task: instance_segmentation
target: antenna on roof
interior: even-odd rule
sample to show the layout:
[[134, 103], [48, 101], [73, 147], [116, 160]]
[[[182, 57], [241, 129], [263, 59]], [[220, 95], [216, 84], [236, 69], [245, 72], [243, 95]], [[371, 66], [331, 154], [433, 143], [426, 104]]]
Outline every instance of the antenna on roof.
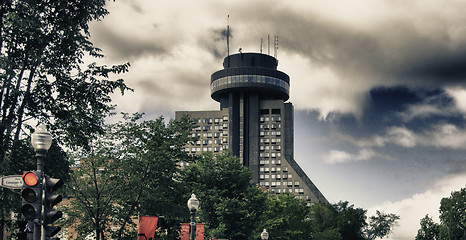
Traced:
[[274, 57], [277, 58], [278, 46], [278, 35], [274, 36]]
[[227, 15], [227, 34], [226, 32], [227, 36], [227, 51], [228, 65], [228, 69], [230, 66], [229, 50], [229, 37], [230, 33], [229, 28], [229, 15]]
[[269, 33], [267, 39], [268, 37], [268, 55], [270, 55], [270, 36]]
[[260, 48], [260, 52], [262, 55], [262, 48], [263, 42], [263, 38], [261, 38]]

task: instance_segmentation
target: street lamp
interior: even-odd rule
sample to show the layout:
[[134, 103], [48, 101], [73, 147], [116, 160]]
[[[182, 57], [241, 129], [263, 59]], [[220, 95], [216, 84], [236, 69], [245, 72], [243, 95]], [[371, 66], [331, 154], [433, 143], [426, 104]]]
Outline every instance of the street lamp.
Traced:
[[261, 234], [261, 239], [264, 240], [268, 240], [269, 236], [269, 233], [265, 230], [267, 229], [263, 229], [263, 232]]
[[196, 228], [195, 218], [196, 212], [199, 206], [199, 202], [194, 193], [193, 193], [187, 203], [188, 208], [190, 211], [191, 216], [190, 229], [190, 240], [195, 240]]
[[37, 170], [39, 171], [43, 171], [44, 169], [44, 159], [46, 155], [47, 152], [51, 146], [52, 142], [52, 138], [50, 133], [47, 131], [46, 127], [42, 122], [36, 129], [34, 133], [32, 134], [31, 138], [31, 142], [34, 148], [36, 153], [37, 163]]

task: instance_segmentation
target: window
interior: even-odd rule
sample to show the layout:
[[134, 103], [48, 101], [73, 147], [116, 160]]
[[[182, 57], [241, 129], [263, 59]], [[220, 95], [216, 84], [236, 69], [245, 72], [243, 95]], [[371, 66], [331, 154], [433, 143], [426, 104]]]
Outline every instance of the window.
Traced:
[[260, 109], [260, 114], [269, 114], [270, 112], [270, 110], [268, 109]]

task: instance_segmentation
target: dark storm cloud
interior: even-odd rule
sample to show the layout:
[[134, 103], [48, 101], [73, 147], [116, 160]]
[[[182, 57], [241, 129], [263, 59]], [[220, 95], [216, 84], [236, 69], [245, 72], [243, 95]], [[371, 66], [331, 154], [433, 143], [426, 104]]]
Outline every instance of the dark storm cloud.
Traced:
[[[258, 29], [262, 29], [262, 34], [267, 34], [266, 30], [280, 35], [280, 49], [297, 53], [309, 59], [314, 63], [330, 67], [342, 77], [348, 78], [351, 84], [359, 82], [372, 82], [376, 86], [380, 85], [423, 84], [427, 81], [433, 85], [446, 85], [450, 83], [456, 83], [466, 77], [466, 31], [458, 33], [454, 38], [450, 36], [451, 28], [466, 24], [465, 20], [451, 20], [457, 22], [451, 23], [439, 17], [433, 19], [420, 15], [418, 19], [411, 19], [416, 15], [376, 22], [370, 27], [362, 27], [332, 20], [335, 16], [323, 16], [316, 12], [299, 12], [278, 4], [274, 5], [269, 4], [246, 9], [242, 8], [238, 13], [240, 20], [247, 26], [248, 30], [244, 29], [253, 35]], [[430, 30], [432, 21], [441, 26]], [[251, 41], [255, 41], [259, 36], [255, 36]]]
[[[226, 28], [212, 28], [207, 31], [205, 35], [201, 35], [198, 40], [198, 45], [202, 48], [206, 50], [211, 54], [217, 59], [223, 59], [227, 54], [227, 32]], [[233, 38], [232, 33], [232, 29], [230, 28], [229, 30], [230, 40]]]
[[421, 59], [416, 63], [406, 68], [402, 73], [407, 78], [411, 78], [424, 80], [429, 81], [436, 81], [434, 80], [444, 81], [447, 83], [461, 83], [466, 80], [466, 50], [461, 49], [452, 53], [446, 51], [440, 51], [436, 52], [436, 56], [433, 56], [425, 59]]

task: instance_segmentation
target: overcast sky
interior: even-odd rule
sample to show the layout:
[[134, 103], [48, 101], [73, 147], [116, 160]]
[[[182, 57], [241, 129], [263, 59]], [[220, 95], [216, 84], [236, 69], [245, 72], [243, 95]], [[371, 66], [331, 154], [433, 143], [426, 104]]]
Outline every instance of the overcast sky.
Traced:
[[[227, 53], [225, 33], [228, 14], [231, 32], [230, 53], [236, 53], [240, 47], [245, 52], [259, 52], [262, 44], [263, 53], [268, 53], [267, 36], [279, 36], [278, 52], [279, 69], [290, 76], [290, 101], [295, 105], [295, 159], [330, 202], [347, 201], [372, 212], [376, 209], [400, 215], [401, 219], [390, 239], [413, 239], [419, 228], [419, 220], [429, 213], [438, 223], [438, 210], [441, 198], [466, 186], [466, 13], [466, 0], [414, 0], [286, 1], [254, 1], [238, 0], [224, 1], [202, 0], [198, 1], [118, 0], [107, 4], [110, 14], [102, 21], [91, 24], [92, 40], [96, 46], [102, 48], [107, 57], [100, 61], [109, 64], [130, 62], [132, 66], [129, 73], [122, 76], [135, 91], [114, 99], [119, 111], [132, 112], [145, 112], [148, 119], [163, 116], [168, 119], [173, 118], [175, 110], [215, 110], [220, 107], [210, 96], [210, 74], [222, 68], [223, 59]], [[269, 54], [274, 55], [272, 43]]]

